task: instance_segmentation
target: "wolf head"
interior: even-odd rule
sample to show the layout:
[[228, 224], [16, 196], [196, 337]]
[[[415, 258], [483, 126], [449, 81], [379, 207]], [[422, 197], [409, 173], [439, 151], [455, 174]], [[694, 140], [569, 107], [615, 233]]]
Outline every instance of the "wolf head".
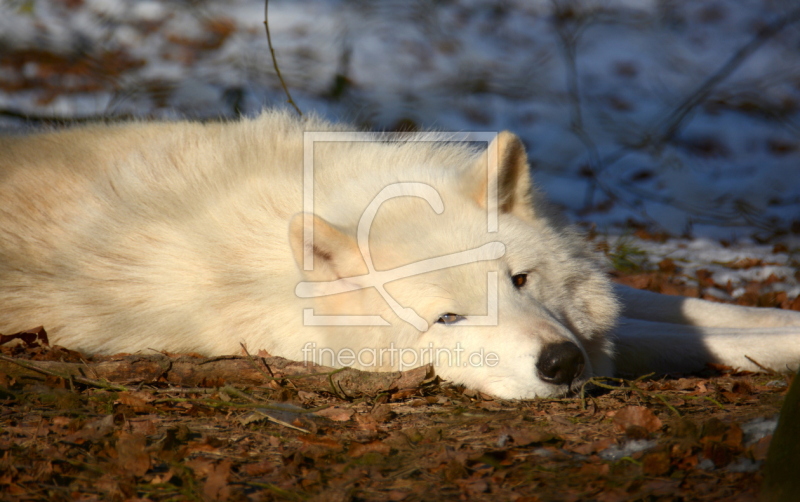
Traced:
[[[463, 144], [387, 143], [364, 145], [360, 148], [333, 148], [319, 162], [321, 172], [339, 172], [345, 162], [350, 176], [332, 176], [315, 201], [315, 214], [297, 214], [290, 222], [289, 241], [302, 278], [296, 294], [309, 298], [314, 350], [328, 349], [329, 360], [322, 356], [314, 362], [368, 369], [404, 369], [432, 362], [441, 377], [502, 398], [529, 398], [564, 394], [595, 374], [610, 374], [612, 345], [606, 336], [620, 311], [608, 280], [596, 259], [579, 236], [559, 219], [531, 184], [527, 157], [521, 140], [504, 131], [480, 154]], [[336, 360], [343, 353], [348, 360]]]

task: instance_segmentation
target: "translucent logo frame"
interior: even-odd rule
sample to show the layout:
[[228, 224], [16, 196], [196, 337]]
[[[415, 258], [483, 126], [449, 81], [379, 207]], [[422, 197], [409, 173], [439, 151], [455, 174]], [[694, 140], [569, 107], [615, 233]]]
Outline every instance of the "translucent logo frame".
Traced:
[[[476, 262], [498, 259], [505, 254], [504, 243], [494, 241], [473, 249], [410, 263], [390, 270], [375, 271], [369, 251], [369, 233], [373, 221], [383, 203], [395, 197], [416, 197], [424, 199], [437, 215], [445, 210], [441, 195], [430, 185], [417, 182], [397, 182], [384, 187], [363, 211], [357, 230], [357, 244], [368, 269], [367, 274], [330, 281], [315, 282], [305, 281], [298, 284], [295, 291], [298, 297], [309, 298], [337, 294], [367, 288], [375, 288], [397, 316], [420, 331], [427, 331], [428, 323], [411, 308], [400, 305], [383, 287], [386, 283], [424, 273]], [[303, 219], [304, 243], [303, 270], [313, 270], [314, 262], [313, 250], [314, 178], [314, 142], [430, 142], [435, 141], [458, 142], [487, 142], [487, 233], [496, 233], [498, 229], [498, 169], [497, 132], [455, 132], [436, 135], [442, 139], [431, 140], [431, 133], [313, 132], [304, 132]], [[316, 315], [312, 308], [304, 309], [304, 326], [389, 326], [389, 322], [379, 315]], [[487, 272], [487, 314], [482, 316], [469, 315], [460, 324], [467, 325], [496, 326], [498, 322], [498, 272]]]

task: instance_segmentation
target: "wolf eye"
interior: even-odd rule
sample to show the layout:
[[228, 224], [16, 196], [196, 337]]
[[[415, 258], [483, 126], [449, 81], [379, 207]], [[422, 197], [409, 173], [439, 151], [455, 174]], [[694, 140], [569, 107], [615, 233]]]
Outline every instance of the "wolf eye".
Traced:
[[465, 319], [465, 317], [457, 314], [450, 313], [446, 313], [441, 316], [436, 322], [442, 324], [448, 325], [453, 324]]
[[514, 286], [519, 289], [520, 288], [524, 286], [527, 282], [527, 274], [524, 273], [522, 274], [513, 275], [511, 279]]

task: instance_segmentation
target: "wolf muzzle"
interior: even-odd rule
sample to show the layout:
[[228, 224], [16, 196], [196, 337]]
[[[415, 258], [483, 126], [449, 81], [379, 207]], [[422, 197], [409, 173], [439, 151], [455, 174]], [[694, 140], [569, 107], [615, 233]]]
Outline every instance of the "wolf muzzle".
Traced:
[[538, 374], [540, 379], [549, 384], [558, 385], [570, 384], [582, 374], [585, 366], [585, 360], [582, 352], [577, 345], [568, 341], [546, 345], [543, 349], [536, 365]]

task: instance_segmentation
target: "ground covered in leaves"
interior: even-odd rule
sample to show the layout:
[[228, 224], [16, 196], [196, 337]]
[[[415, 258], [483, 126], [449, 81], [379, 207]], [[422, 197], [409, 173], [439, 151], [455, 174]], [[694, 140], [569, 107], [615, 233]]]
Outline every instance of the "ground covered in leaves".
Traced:
[[[763, 478], [763, 465], [790, 376], [771, 374], [742, 374], [725, 367], [709, 368], [706, 374], [596, 381], [583, 396], [525, 401], [503, 401], [439, 381], [428, 367], [402, 373], [378, 374], [307, 366], [264, 355], [208, 359], [193, 355], [152, 354], [91, 357], [47, 344], [44, 330], [2, 337], [0, 368], [0, 498], [11, 500], [511, 500], [526, 501], [755, 500]], [[680, 263], [662, 261], [656, 266], [634, 265], [616, 273], [619, 281], [655, 290], [709, 297], [706, 288], [719, 287], [707, 273], [684, 274]], [[797, 309], [799, 301], [766, 291], [774, 281], [751, 284], [737, 302]], [[635, 263], [636, 250], [611, 246], [606, 250], [613, 259]]]
[[[220, 360], [162, 356], [162, 376], [136, 383], [141, 378], [119, 375], [112, 384], [103, 375], [102, 363], [125, 361], [125, 357], [91, 359], [62, 348], [39, 347], [35, 340], [30, 347], [20, 342], [6, 344], [0, 374], [0, 397], [3, 401], [0, 435], [0, 497], [16, 500], [458, 500], [754, 500], [762, 478], [758, 468], [766, 455], [772, 427], [787, 387], [784, 376], [726, 374], [723, 367], [710, 376], [632, 381], [607, 381], [584, 397], [517, 402], [503, 401], [443, 384], [423, 369], [372, 381], [369, 373], [350, 390], [337, 374], [324, 373], [310, 382], [301, 376], [273, 368], [277, 358], [240, 358]], [[191, 380], [190, 371], [174, 376], [169, 366], [237, 363], [263, 375], [260, 385], [235, 378]], [[19, 363], [44, 368], [36, 371], [21, 367]], [[81, 371], [65, 371], [68, 364]]]

